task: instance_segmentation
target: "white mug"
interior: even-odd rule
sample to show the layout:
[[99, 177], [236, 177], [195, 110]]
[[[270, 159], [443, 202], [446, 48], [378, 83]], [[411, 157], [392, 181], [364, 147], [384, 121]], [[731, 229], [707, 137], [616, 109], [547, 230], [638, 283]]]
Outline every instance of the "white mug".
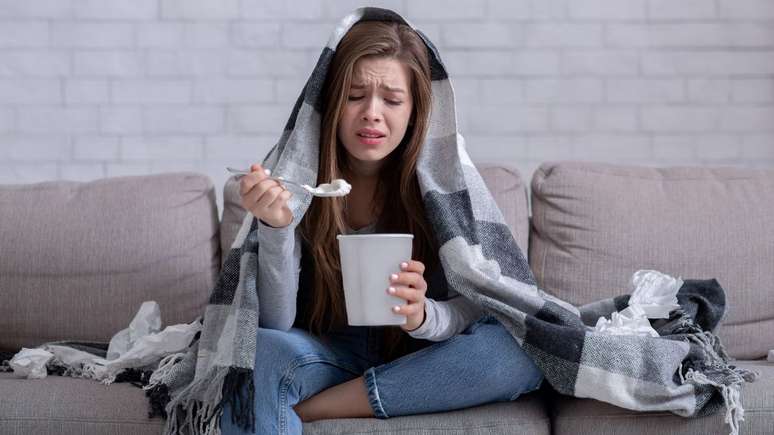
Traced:
[[405, 305], [405, 300], [387, 293], [391, 274], [400, 272], [400, 263], [411, 260], [413, 234], [389, 234], [364, 234], [338, 235], [343, 285], [348, 322], [351, 326], [402, 325], [406, 323], [406, 316], [394, 313], [392, 308], [397, 305]]

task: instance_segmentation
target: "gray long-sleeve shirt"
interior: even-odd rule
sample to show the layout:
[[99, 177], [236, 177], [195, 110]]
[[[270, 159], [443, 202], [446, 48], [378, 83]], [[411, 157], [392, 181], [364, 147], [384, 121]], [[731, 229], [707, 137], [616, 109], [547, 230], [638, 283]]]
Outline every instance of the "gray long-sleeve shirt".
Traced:
[[[258, 226], [259, 247], [258, 262], [259, 316], [259, 326], [272, 329], [287, 330], [294, 325], [297, 314], [300, 268], [292, 259], [301, 257], [300, 244], [294, 231], [288, 227], [282, 228], [273, 228], [259, 221]], [[456, 335], [484, 314], [480, 308], [464, 297], [446, 289], [436, 288], [428, 288], [427, 295], [438, 295], [435, 299], [428, 296], [425, 303], [425, 320], [421, 326], [408, 334], [414, 338], [435, 341], [442, 341]], [[428, 285], [445, 286], [445, 279], [426, 278]], [[374, 225], [356, 231], [348, 229], [347, 233], [367, 234], [374, 231]], [[285, 257], [289, 261], [261, 261], [263, 257], [278, 257]]]

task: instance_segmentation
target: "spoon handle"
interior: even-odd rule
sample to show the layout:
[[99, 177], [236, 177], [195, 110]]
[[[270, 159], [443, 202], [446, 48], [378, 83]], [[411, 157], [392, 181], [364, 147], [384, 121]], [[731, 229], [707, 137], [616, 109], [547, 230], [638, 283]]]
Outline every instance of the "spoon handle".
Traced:
[[[289, 184], [305, 189], [304, 186], [297, 182], [290, 180], [285, 179], [281, 177], [267, 176], [270, 178], [280, 182]], [[250, 173], [250, 171], [237, 169], [229, 167], [225, 168], [230, 172], [237, 175], [246, 175]]]
[[290, 184], [301, 188], [305, 190], [307, 189], [302, 185], [294, 181], [288, 180], [281, 177], [277, 177], [269, 176], [269, 178], [273, 179], [280, 182], [281, 183]]

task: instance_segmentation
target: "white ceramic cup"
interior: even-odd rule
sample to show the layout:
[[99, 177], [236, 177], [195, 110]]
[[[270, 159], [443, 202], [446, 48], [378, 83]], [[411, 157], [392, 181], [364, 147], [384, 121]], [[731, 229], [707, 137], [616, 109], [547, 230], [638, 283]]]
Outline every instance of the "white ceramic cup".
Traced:
[[354, 326], [401, 325], [406, 323], [406, 316], [394, 313], [391, 309], [397, 305], [405, 305], [405, 300], [387, 293], [391, 274], [400, 272], [400, 263], [411, 259], [413, 234], [388, 234], [364, 234], [338, 235], [343, 283], [348, 324]]

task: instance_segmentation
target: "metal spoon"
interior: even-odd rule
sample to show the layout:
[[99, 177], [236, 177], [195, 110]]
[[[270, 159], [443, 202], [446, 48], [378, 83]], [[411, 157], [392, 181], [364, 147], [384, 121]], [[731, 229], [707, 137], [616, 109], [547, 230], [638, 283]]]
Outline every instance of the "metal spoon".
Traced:
[[[289, 184], [301, 188], [308, 192], [314, 196], [322, 197], [341, 196], [348, 194], [349, 193], [348, 189], [346, 192], [325, 192], [319, 187], [315, 188], [306, 184], [301, 184], [297, 182], [286, 179], [282, 177], [277, 177], [269, 176], [268, 178], [273, 179], [282, 183]], [[251, 172], [248, 170], [243, 170], [227, 167], [226, 169], [230, 172], [237, 175], [245, 175]]]
[[[287, 184], [291, 184], [298, 187], [305, 188], [312, 188], [307, 185], [303, 185], [294, 181], [288, 180], [281, 177], [276, 177], [271, 176], [267, 177]], [[227, 167], [226, 169], [230, 172], [236, 175], [247, 175], [252, 171], [247, 170], [243, 170]]]

